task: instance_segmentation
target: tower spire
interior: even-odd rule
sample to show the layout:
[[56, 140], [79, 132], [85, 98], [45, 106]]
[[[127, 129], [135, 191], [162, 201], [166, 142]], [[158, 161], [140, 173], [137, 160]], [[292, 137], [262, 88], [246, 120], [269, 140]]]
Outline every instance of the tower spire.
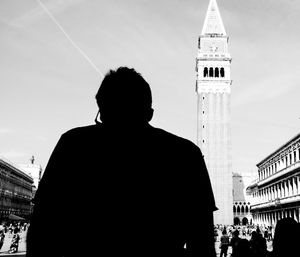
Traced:
[[226, 33], [221, 16], [219, 10], [216, 0], [210, 0], [210, 2], [207, 10], [205, 19], [201, 35], [203, 36], [206, 35], [217, 35], [226, 36]]

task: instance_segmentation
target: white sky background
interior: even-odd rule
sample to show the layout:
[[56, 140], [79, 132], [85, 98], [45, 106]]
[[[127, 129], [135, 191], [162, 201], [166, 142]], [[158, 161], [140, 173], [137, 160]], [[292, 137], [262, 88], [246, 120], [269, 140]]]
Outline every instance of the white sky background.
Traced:
[[[28, 163], [32, 154], [36, 157], [36, 163], [45, 168], [52, 151], [62, 133], [74, 127], [92, 124], [97, 111], [94, 97], [103, 78], [71, 43], [35, 0], [0, 0], [0, 155], [15, 163]], [[153, 96], [154, 118], [151, 124], [196, 142], [196, 125], [195, 60], [197, 53], [197, 40], [201, 32], [209, 0], [46, 0], [42, 0], [70, 37], [103, 73], [122, 65], [132, 67], [142, 74], [152, 87]], [[232, 66], [232, 152], [234, 172], [244, 172], [255, 171], [255, 165], [265, 157], [299, 132], [300, 124], [300, 85], [299, 80], [300, 60], [300, 2], [296, 0], [217, 0], [226, 31], [229, 36], [229, 49], [233, 59]]]

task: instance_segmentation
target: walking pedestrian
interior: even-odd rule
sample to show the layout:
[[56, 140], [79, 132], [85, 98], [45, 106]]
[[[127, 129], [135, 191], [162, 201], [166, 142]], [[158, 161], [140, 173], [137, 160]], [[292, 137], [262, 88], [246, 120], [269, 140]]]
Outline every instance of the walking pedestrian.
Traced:
[[220, 239], [220, 247], [221, 251], [220, 253], [220, 257], [227, 257], [227, 253], [229, 245], [229, 236], [227, 234], [226, 228], [224, 228], [222, 232], [222, 235]]
[[5, 237], [5, 233], [4, 226], [0, 231], [0, 249], [1, 251], [4, 241]]

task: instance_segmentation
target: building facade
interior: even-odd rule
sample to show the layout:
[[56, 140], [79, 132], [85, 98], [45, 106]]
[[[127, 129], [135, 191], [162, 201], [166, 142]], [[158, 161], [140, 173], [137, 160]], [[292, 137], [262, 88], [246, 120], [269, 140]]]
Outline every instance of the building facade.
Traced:
[[248, 187], [248, 191], [253, 195], [254, 203], [251, 207], [251, 211], [253, 218], [254, 224], [263, 224], [272, 226], [276, 225], [277, 221], [284, 217], [291, 217], [300, 223], [300, 134], [297, 135], [257, 164], [258, 172], [258, 180]]
[[233, 224], [233, 212], [232, 205], [233, 201], [232, 190], [232, 171], [231, 156], [230, 121], [230, 97], [232, 81], [230, 77], [231, 61], [231, 57], [228, 51], [228, 39], [218, 7], [216, 0], [210, 0], [203, 27], [198, 43], [198, 53], [196, 61], [196, 65], [197, 79], [196, 83], [197, 101], [197, 143], [202, 151], [208, 169], [216, 202], [218, 209], [214, 214], [214, 220], [215, 224]]
[[233, 173], [233, 207], [234, 225], [243, 225], [252, 224], [253, 220], [252, 221], [252, 216], [250, 211], [250, 207], [252, 202], [252, 196], [247, 193], [247, 188], [255, 178], [253, 173], [242, 173], [244, 174], [237, 173]]
[[23, 172], [15, 166], [7, 161], [0, 159], [0, 212], [0, 216], [1, 220], [6, 219], [10, 214], [14, 214], [20, 216], [24, 218], [29, 218], [31, 214], [32, 206], [31, 199], [32, 201], [32, 195], [33, 179], [28, 175]]
[[41, 165], [35, 164], [34, 161], [34, 156], [32, 156], [31, 160], [30, 158], [30, 163], [26, 164], [20, 164], [19, 166], [23, 172], [24, 171], [27, 174], [33, 179], [34, 183], [35, 190], [37, 190], [38, 186], [42, 176], [42, 170], [43, 172]]

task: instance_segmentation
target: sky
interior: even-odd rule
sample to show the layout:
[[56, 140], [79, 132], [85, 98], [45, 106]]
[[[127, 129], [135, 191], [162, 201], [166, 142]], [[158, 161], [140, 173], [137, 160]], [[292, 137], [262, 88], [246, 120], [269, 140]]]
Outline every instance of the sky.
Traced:
[[[201, 32], [209, 0], [30, 0], [0, 0], [0, 156], [16, 164], [26, 164], [34, 154], [36, 163], [45, 168], [49, 158], [61, 134], [72, 128], [93, 124], [97, 109], [95, 95], [107, 70], [123, 66], [135, 68], [151, 86], [153, 97], [154, 119], [150, 122], [153, 126], [162, 128], [196, 143], [197, 107], [197, 96], [195, 92], [197, 44], [198, 38]], [[300, 86], [299, 82], [300, 60], [300, 2], [296, 0], [217, 0], [219, 8], [229, 40], [229, 51], [232, 57], [231, 76], [233, 81], [231, 95], [231, 124], [233, 172], [243, 173], [256, 172], [256, 164], [300, 132]]]

